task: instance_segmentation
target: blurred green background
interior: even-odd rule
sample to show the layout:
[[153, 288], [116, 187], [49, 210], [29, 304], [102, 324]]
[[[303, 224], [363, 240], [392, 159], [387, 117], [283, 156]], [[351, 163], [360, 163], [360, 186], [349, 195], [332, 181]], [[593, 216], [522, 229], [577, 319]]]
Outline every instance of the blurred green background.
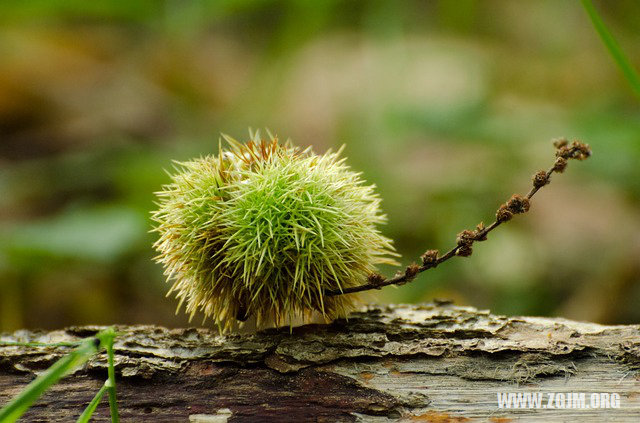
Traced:
[[[149, 212], [172, 161], [216, 152], [220, 131], [245, 139], [248, 127], [269, 127], [274, 133], [320, 152], [345, 143], [350, 165], [378, 186], [389, 221], [383, 231], [395, 241], [406, 265], [428, 248], [450, 249], [458, 231], [493, 220], [495, 208], [514, 192], [527, 193], [532, 173], [552, 164], [554, 136], [578, 137], [593, 146], [594, 158], [576, 164], [536, 196], [531, 212], [491, 234], [489, 242], [478, 244], [472, 258], [452, 260], [404, 287], [383, 289], [366, 297], [369, 302], [419, 302], [441, 297], [506, 314], [558, 315], [607, 323], [639, 322], [640, 316], [640, 104], [596, 34], [579, 2], [490, 0], [393, 1], [114, 1], [4, 0], [0, 5], [0, 330], [33, 327], [51, 328], [74, 324], [149, 323], [177, 326], [189, 324], [183, 315], [174, 316], [176, 301], [168, 298], [161, 267], [152, 262]], [[640, 1], [596, 2], [598, 9], [636, 68], [640, 67]]]

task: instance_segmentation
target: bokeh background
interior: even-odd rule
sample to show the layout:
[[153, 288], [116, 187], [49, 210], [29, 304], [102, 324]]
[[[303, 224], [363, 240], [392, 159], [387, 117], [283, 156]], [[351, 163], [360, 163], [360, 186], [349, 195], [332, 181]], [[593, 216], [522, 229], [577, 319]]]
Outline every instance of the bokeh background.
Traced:
[[[390, 1], [118, 1], [6, 0], [0, 3], [0, 331], [26, 327], [54, 328], [72, 324], [153, 323], [177, 327], [189, 324], [185, 316], [174, 316], [176, 301], [164, 297], [167, 289], [160, 266], [152, 262], [149, 210], [172, 162], [215, 152], [220, 131], [245, 139], [248, 127], [267, 127], [280, 136], [321, 152], [344, 143], [350, 164], [378, 186], [389, 221], [383, 231], [395, 241], [406, 265], [428, 248], [449, 249], [459, 231], [493, 219], [495, 209], [514, 192], [527, 193], [531, 174], [553, 162], [552, 137], [579, 138], [593, 146], [594, 158], [576, 164], [536, 196], [531, 212], [491, 234], [489, 242], [478, 244], [471, 259], [454, 259], [409, 285], [373, 293], [366, 302], [420, 302], [439, 297], [505, 314], [556, 315], [607, 323], [638, 323], [640, 312], [640, 104], [598, 38], [579, 2], [490, 0]], [[640, 1], [596, 2], [601, 14], [636, 67], [640, 66]]]

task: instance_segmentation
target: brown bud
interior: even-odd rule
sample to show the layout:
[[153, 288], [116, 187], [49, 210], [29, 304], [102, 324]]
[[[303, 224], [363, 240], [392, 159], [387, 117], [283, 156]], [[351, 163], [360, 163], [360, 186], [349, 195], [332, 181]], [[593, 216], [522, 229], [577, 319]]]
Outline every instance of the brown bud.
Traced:
[[533, 176], [533, 184], [535, 188], [540, 188], [544, 186], [550, 182], [548, 175], [547, 177], [547, 172], [543, 170], [542, 170], [538, 172]]
[[439, 251], [437, 250], [429, 250], [422, 254], [421, 257], [424, 266], [431, 268], [432, 267], [436, 267], [437, 265], [437, 261], [439, 253]]
[[368, 280], [370, 284], [376, 287], [380, 287], [380, 286], [386, 279], [384, 276], [378, 273], [372, 273], [368, 276]]
[[568, 140], [566, 138], [562, 137], [558, 138], [557, 138], [552, 141], [555, 148], [558, 149], [567, 145], [568, 144]]
[[566, 159], [562, 157], [558, 157], [555, 162], [554, 167], [554, 171], [558, 173], [563, 173], [568, 163]]
[[415, 276], [419, 273], [420, 269], [420, 268], [417, 264], [413, 263], [407, 267], [405, 271], [405, 275], [407, 279], [407, 280], [411, 280], [415, 278]]
[[558, 148], [556, 152], [556, 157], [559, 157], [567, 159], [571, 158], [572, 154], [572, 150], [570, 147], [566, 146], [561, 146], [563, 147]]
[[507, 206], [513, 214], [519, 214], [524, 213], [528, 211], [530, 207], [530, 203], [528, 199], [519, 195], [515, 194], [514, 193], [507, 203]]
[[591, 150], [589, 146], [585, 144], [578, 141], [574, 141], [570, 146], [563, 146], [559, 148], [556, 152], [556, 156], [566, 159], [571, 159], [584, 160], [588, 158], [591, 154]]
[[472, 247], [468, 245], [461, 245], [456, 251], [456, 255], [464, 257], [467, 257], [471, 255], [472, 253]]
[[571, 158], [579, 160], [584, 160], [591, 156], [591, 150], [589, 145], [580, 142], [576, 140], [572, 143], [571, 147], [574, 152]]
[[472, 245], [474, 240], [475, 240], [475, 232], [473, 231], [468, 230], [464, 230], [457, 235], [457, 245], [462, 246], [470, 246]]
[[496, 218], [498, 222], [503, 222], [511, 220], [513, 216], [513, 214], [508, 208], [506, 204], [502, 204], [496, 213]]

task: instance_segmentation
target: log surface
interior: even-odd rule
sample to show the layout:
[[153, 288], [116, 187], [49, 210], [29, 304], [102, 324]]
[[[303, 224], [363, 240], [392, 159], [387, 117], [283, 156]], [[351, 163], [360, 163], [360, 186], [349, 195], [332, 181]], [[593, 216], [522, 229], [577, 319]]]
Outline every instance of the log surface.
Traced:
[[[307, 325], [293, 329], [271, 329], [251, 335], [219, 336], [216, 331], [204, 329], [169, 329], [152, 326], [119, 326], [115, 345], [118, 398], [122, 422], [171, 422], [362, 421], [369, 422], [412, 421], [454, 422], [471, 421], [640, 421], [640, 325], [606, 326], [560, 319], [498, 316], [472, 308], [442, 303], [421, 305], [373, 306], [327, 325]], [[106, 378], [106, 355], [98, 354], [85, 365], [50, 389], [24, 416], [23, 422], [75, 421]], [[0, 405], [5, 404], [39, 373], [69, 351], [69, 347], [0, 346]], [[0, 342], [54, 342], [73, 341], [96, 334], [102, 327], [85, 326], [50, 332], [24, 331], [1, 335]], [[542, 393], [542, 409], [499, 408], [497, 393]], [[620, 395], [619, 408], [592, 408], [591, 395], [597, 393], [600, 404], [609, 403], [612, 394]], [[109, 421], [108, 403], [104, 399], [93, 421]], [[559, 401], [559, 397], [575, 398], [568, 393], [585, 394], [585, 409], [579, 401]], [[555, 394], [551, 407], [547, 407], [551, 393]]]

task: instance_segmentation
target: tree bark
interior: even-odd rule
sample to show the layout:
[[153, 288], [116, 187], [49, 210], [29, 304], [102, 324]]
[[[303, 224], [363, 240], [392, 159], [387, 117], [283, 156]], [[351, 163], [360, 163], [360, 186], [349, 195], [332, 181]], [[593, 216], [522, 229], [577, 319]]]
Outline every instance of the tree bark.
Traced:
[[[118, 401], [122, 421], [192, 422], [341, 421], [430, 421], [437, 422], [537, 420], [558, 421], [637, 421], [640, 417], [640, 326], [609, 326], [547, 318], [498, 316], [471, 308], [439, 303], [422, 305], [372, 306], [345, 319], [328, 324], [266, 330], [252, 335], [219, 336], [216, 331], [204, 329], [169, 329], [152, 326], [119, 326], [115, 345]], [[106, 357], [103, 352], [48, 391], [26, 414], [24, 422], [74, 421], [106, 379]], [[5, 404], [39, 373], [69, 351], [70, 347], [0, 346], [0, 404]], [[94, 335], [101, 327], [85, 326], [50, 332], [19, 331], [1, 336], [0, 341], [39, 342], [73, 341]], [[540, 409], [499, 408], [498, 393], [532, 393], [542, 395]], [[110, 421], [106, 398], [97, 410], [94, 421]]]

